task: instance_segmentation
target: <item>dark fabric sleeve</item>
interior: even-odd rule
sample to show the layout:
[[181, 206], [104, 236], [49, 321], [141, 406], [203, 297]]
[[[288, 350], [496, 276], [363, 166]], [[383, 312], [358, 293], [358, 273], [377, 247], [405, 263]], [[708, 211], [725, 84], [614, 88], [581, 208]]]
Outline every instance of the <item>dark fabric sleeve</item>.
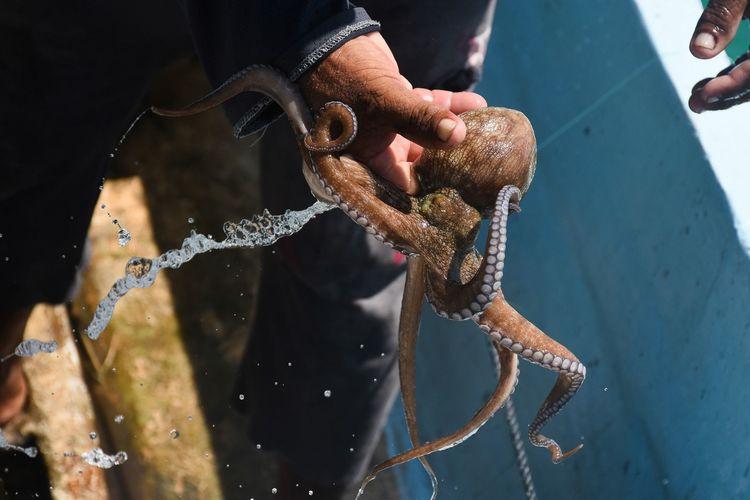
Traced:
[[[344, 0], [184, 0], [197, 51], [209, 78], [216, 87], [232, 75], [252, 65], [262, 64], [273, 66], [283, 71], [294, 81], [327, 55], [351, 38], [379, 29], [379, 23], [370, 19], [366, 12]], [[233, 99], [226, 104], [227, 113], [234, 126], [235, 136], [241, 137], [259, 130], [280, 116], [281, 110], [267, 98], [256, 94], [244, 94]]]

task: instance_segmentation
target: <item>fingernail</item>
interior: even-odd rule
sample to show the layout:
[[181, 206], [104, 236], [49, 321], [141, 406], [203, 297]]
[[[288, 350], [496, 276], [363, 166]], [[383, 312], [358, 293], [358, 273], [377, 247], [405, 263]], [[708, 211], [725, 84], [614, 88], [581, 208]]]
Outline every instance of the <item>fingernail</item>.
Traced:
[[710, 50], [714, 49], [716, 45], [716, 39], [712, 34], [703, 32], [705, 33], [701, 33], [695, 38], [694, 45], [700, 47]]
[[454, 120], [447, 118], [443, 118], [439, 123], [437, 129], [437, 134], [439, 138], [443, 141], [447, 141], [450, 137], [457, 124]]
[[421, 96], [422, 99], [428, 102], [433, 102], [434, 100], [433, 96], [430, 94], [425, 94]]
[[721, 99], [720, 98], [715, 96], [710, 96], [712, 97], [708, 97], [705, 99], [708, 104], [712, 104], [717, 102]]

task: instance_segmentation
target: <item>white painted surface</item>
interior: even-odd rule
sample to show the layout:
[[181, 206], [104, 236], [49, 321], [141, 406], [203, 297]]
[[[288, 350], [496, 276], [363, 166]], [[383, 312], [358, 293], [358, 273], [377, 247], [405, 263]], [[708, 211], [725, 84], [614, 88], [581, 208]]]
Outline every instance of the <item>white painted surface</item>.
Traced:
[[730, 59], [724, 52], [710, 60], [698, 60], [687, 50], [694, 27], [702, 12], [702, 6], [700, 0], [635, 0], [642, 17], [644, 25], [686, 111], [722, 187], [726, 194], [735, 219], [735, 225], [741, 242], [746, 251], [750, 251], [750, 104], [741, 105], [732, 109], [716, 112], [705, 112], [699, 115], [689, 110], [687, 103], [693, 86], [697, 81], [715, 74], [731, 63]]

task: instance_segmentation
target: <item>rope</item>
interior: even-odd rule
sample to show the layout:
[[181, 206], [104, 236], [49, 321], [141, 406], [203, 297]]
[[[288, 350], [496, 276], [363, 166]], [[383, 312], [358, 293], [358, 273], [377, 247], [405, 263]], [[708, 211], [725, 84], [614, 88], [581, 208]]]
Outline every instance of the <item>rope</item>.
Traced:
[[[512, 398], [509, 398], [505, 406], [506, 414], [506, 420], [509, 426], [509, 431], [512, 441], [516, 457], [518, 469], [523, 484], [525, 495], [528, 500], [537, 500], [537, 496], [530, 467], [527, 456], [523, 437], [520, 431], [518, 420], [514, 404]], [[500, 361], [495, 349], [490, 349], [492, 358], [498, 375], [500, 375]]]

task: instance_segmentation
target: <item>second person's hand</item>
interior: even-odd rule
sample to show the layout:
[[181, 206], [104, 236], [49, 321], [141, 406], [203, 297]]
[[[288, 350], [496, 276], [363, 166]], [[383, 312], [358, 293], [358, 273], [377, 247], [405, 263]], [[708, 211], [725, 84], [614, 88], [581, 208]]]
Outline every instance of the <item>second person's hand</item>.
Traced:
[[[698, 22], [690, 43], [690, 51], [696, 57], [703, 59], [712, 58], [724, 50], [734, 38], [742, 20], [750, 14], [749, 0], [711, 0]], [[750, 61], [747, 53], [714, 77], [699, 81], [694, 87], [689, 102], [690, 109], [697, 113], [707, 110], [722, 110], [750, 100]]]

